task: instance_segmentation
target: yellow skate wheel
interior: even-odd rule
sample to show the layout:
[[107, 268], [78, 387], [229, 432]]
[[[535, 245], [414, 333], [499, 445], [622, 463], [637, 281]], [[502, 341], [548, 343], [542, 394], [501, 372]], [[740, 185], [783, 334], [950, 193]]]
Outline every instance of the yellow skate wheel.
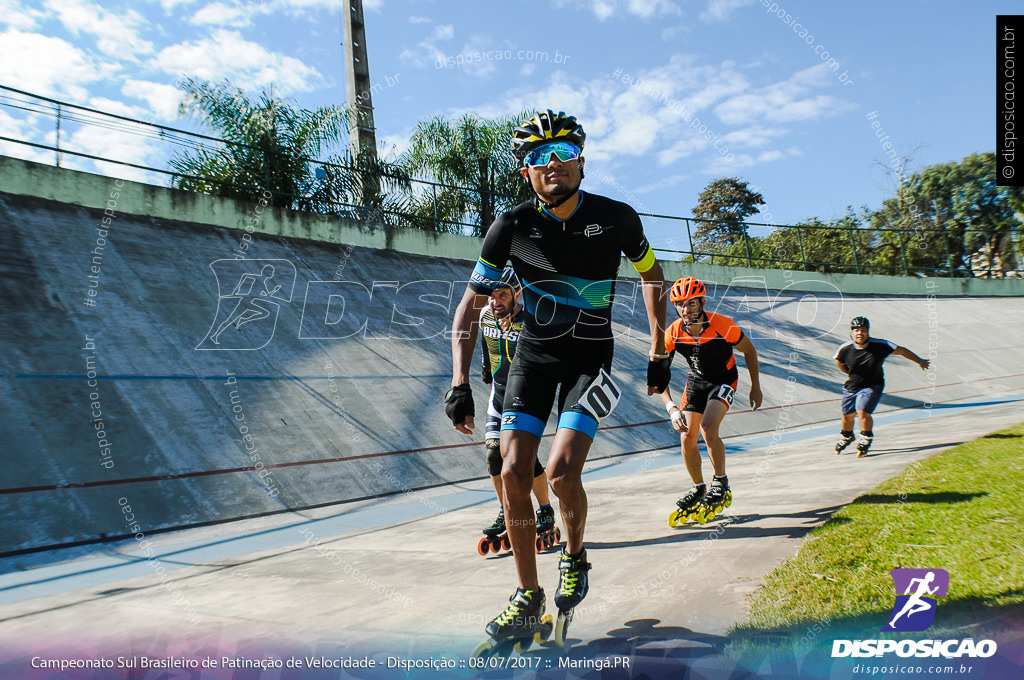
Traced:
[[547, 640], [552, 634], [554, 627], [554, 618], [549, 614], [547, 614], [542, 617], [540, 624], [540, 628], [534, 635], [534, 640], [538, 645]]
[[488, 658], [494, 655], [494, 651], [496, 647], [492, 640], [488, 640], [477, 646], [472, 653], [471, 658]]
[[725, 504], [724, 502], [725, 507], [730, 507], [732, 503], [733, 497], [731, 491], [728, 491], [725, 498]]
[[519, 654], [523, 654], [529, 650], [534, 640], [527, 638], [527, 639], [518, 641], [514, 644], [513, 648], [515, 652]]
[[566, 612], [559, 612], [555, 624], [553, 641], [559, 648], [564, 648], [569, 625], [571, 623], [574, 610], [570, 610]]
[[682, 519], [679, 509], [670, 514], [668, 522], [669, 522], [669, 526], [674, 528], [680, 524]]

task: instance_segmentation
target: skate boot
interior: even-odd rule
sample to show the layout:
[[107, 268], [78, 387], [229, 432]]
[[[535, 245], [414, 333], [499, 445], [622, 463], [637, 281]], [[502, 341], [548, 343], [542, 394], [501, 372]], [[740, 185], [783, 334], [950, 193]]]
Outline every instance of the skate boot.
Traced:
[[555, 525], [555, 515], [552, 506], [548, 506], [537, 509], [536, 516], [536, 530], [537, 534], [536, 543], [536, 552], [539, 553], [547, 549], [553, 548], [560, 540], [560, 531]]
[[560, 611], [567, 611], [578, 605], [585, 597], [589, 589], [588, 573], [592, 565], [586, 561], [587, 554], [584, 548], [578, 555], [570, 556], [563, 547], [559, 560], [559, 581], [558, 590], [555, 596], [555, 603]]
[[559, 647], [564, 647], [569, 627], [572, 621], [575, 607], [583, 600], [589, 589], [588, 573], [592, 566], [586, 560], [586, 549], [582, 549], [577, 556], [568, 555], [564, 547], [559, 560], [559, 569], [560, 573], [558, 591], [555, 597], [555, 602], [558, 609], [558, 613], [554, 627], [554, 642]]
[[841, 431], [839, 440], [835, 444], [835, 451], [837, 455], [847, 448], [855, 439], [854, 435], [852, 431]]
[[726, 475], [719, 476], [715, 475], [707, 494], [701, 502], [702, 510], [697, 517], [698, 523], [702, 524], [712, 519], [717, 515], [722, 513], [725, 508], [731, 506], [732, 500], [732, 495]]
[[490, 552], [498, 553], [504, 550], [510, 550], [511, 546], [507, 535], [503, 507], [499, 512], [494, 522], [483, 530], [484, 538], [481, 538], [478, 543], [478, 552], [481, 556], [485, 556]]
[[862, 431], [860, 433], [859, 439], [857, 444], [858, 458], [866, 456], [873, 440], [873, 432], [869, 431]]
[[707, 486], [702, 482], [695, 485], [681, 498], [677, 502], [678, 509], [671, 514], [669, 518], [669, 523], [670, 527], [674, 527], [696, 519], [700, 511], [700, 503], [705, 497], [707, 493]]
[[511, 598], [509, 604], [504, 611], [486, 625], [485, 630], [490, 639], [479, 646], [473, 653], [474, 658], [482, 656], [507, 656], [513, 649], [519, 653], [526, 651], [533, 642], [541, 643], [550, 636], [554, 626], [552, 617], [545, 614], [546, 603], [543, 589], [528, 589], [518, 588]]

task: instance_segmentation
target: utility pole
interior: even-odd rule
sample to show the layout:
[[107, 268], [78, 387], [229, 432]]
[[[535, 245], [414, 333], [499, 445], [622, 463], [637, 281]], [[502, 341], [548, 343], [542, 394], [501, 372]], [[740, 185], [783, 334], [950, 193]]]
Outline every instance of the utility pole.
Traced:
[[[351, 154], [354, 162], [363, 161], [359, 166], [375, 165], [377, 160], [370, 77], [367, 54], [362, 0], [342, 0], [344, 35], [344, 52], [346, 64], [347, 108]], [[364, 206], [371, 205], [380, 192], [379, 179], [375, 174], [364, 172], [361, 178], [361, 201]]]

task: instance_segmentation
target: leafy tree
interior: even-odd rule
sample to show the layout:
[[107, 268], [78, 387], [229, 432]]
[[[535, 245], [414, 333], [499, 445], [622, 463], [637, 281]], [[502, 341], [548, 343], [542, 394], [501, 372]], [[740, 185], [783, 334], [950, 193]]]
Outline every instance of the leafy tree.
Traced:
[[747, 229], [744, 223], [746, 218], [759, 212], [759, 206], [765, 204], [761, 194], [750, 189], [747, 182], [736, 178], [720, 178], [709, 183], [698, 197], [698, 203], [693, 209], [693, 215], [700, 220], [694, 234], [694, 247], [698, 252], [710, 251], [721, 245], [732, 245], [746, 237]]
[[523, 113], [518, 116], [484, 119], [472, 114], [465, 114], [453, 120], [443, 115], [426, 119], [418, 124], [410, 140], [410, 145], [401, 162], [410, 172], [425, 174], [439, 183], [452, 186], [432, 186], [418, 192], [416, 212], [424, 226], [432, 221], [439, 230], [463, 233], [463, 223], [470, 223], [472, 235], [483, 236], [497, 215], [528, 199], [531, 193], [520, 176], [518, 162], [510, 150], [511, 129], [531, 114]]
[[188, 78], [180, 86], [185, 95], [179, 109], [180, 115], [191, 116], [221, 136], [227, 142], [222, 149], [202, 144], [194, 152], [178, 153], [169, 163], [178, 174], [172, 180], [172, 185], [184, 189], [228, 197], [257, 200], [267, 191], [271, 192], [273, 205], [296, 207], [313, 188], [316, 179], [309, 163], [345, 135], [346, 111], [335, 105], [314, 110], [296, 109], [283, 99], [275, 98], [272, 91], [263, 91], [255, 102], [227, 81], [213, 83]]
[[1002, 270], [1017, 268], [1018, 262], [1013, 234], [1021, 227], [1015, 216], [1014, 201], [1020, 201], [1021, 188], [997, 186], [995, 154], [987, 152], [968, 156], [960, 161], [933, 165], [904, 179], [897, 188], [894, 196], [883, 201], [882, 207], [872, 215], [871, 222], [877, 233], [876, 263], [904, 263], [909, 268], [933, 268], [937, 274], [948, 270], [959, 276], [999, 275]]
[[716, 247], [712, 263], [736, 266], [747, 266], [751, 261], [754, 267], [778, 269], [803, 269], [807, 271], [853, 273], [866, 271], [865, 263], [869, 260], [872, 233], [862, 228], [861, 222], [851, 207], [843, 217], [827, 222], [814, 217], [793, 225], [780, 226], [765, 238], [747, 237], [748, 242]]

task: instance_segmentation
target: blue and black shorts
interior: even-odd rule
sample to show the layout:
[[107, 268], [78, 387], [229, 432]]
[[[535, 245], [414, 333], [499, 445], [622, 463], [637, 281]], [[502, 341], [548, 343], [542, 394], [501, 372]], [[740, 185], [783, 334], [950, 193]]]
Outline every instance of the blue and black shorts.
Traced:
[[578, 403], [582, 395], [598, 377], [601, 370], [610, 373], [614, 347], [613, 340], [576, 342], [569, 347], [521, 337], [509, 373], [503, 405], [501, 430], [514, 430], [527, 431], [541, 438], [553, 404], [557, 403], [559, 416], [557, 428], [573, 429], [594, 438], [599, 422]]

